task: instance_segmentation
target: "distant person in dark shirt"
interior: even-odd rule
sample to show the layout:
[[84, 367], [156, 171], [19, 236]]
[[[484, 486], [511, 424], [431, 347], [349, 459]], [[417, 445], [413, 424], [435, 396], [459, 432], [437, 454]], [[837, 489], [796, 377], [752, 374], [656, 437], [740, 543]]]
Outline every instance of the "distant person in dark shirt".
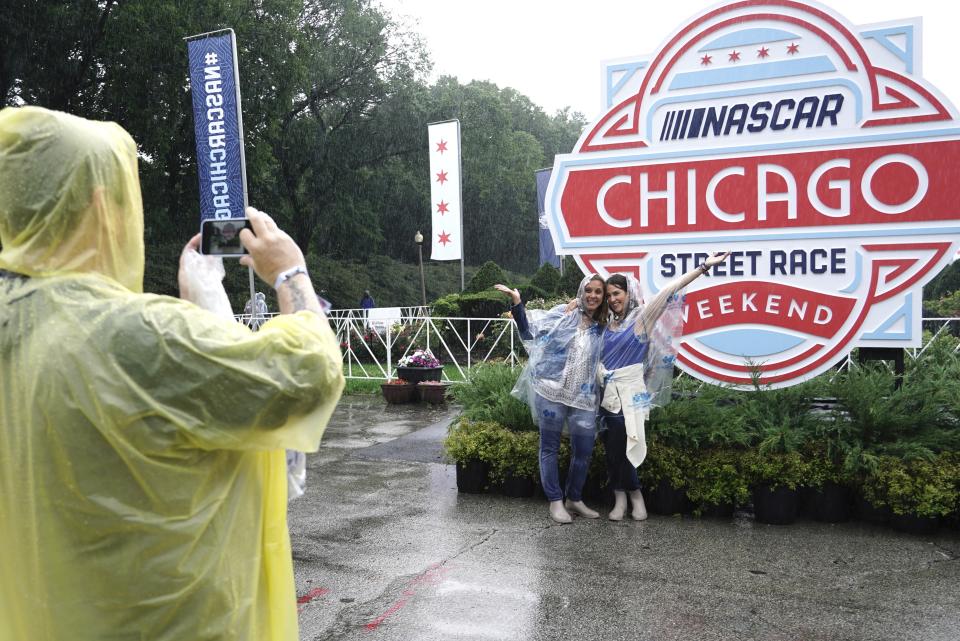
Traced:
[[369, 309], [375, 307], [375, 302], [371, 295], [369, 290], [365, 290], [360, 302], [360, 306], [364, 312], [362, 312], [365, 323], [368, 318], [369, 314]]
[[365, 310], [375, 307], [375, 302], [371, 295], [369, 290], [365, 290], [360, 302], [360, 307]]

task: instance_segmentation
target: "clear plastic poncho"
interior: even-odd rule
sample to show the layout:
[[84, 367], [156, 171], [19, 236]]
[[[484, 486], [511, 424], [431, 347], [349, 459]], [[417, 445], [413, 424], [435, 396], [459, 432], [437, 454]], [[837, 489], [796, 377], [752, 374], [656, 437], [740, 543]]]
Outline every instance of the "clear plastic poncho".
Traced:
[[141, 294], [144, 264], [143, 223], [135, 142], [119, 127], [26, 106], [0, 111], [0, 243], [0, 391], [0, 640], [297, 640], [296, 600], [286, 515], [287, 473], [284, 448], [315, 451], [344, 384], [337, 341], [325, 319], [303, 311], [266, 322], [258, 333], [176, 298]]
[[597, 395], [596, 374], [602, 342], [602, 327], [585, 313], [584, 294], [586, 284], [592, 280], [592, 275], [584, 277], [579, 286], [577, 294], [578, 311], [566, 313], [566, 304], [547, 310], [526, 310], [529, 335], [521, 338], [529, 357], [511, 394], [529, 405], [534, 421], [538, 418], [534, 400], [537, 394], [551, 401], [586, 410], [595, 410], [598, 402]]
[[683, 297], [680, 293], [679, 279], [669, 282], [644, 306], [641, 285], [633, 276], [625, 275], [627, 282], [627, 296], [622, 317], [618, 318], [612, 314], [604, 332], [603, 365], [611, 370], [637, 364], [643, 364], [643, 377], [647, 395], [642, 401], [647, 407], [662, 406], [670, 401], [677, 346], [683, 327]]

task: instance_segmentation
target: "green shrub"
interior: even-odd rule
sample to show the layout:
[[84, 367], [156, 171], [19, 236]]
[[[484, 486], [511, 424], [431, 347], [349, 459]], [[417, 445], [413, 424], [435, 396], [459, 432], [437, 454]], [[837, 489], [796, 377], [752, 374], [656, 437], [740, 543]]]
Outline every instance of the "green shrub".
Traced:
[[464, 463], [471, 461], [481, 461], [493, 464], [503, 457], [504, 443], [507, 436], [507, 430], [495, 422], [483, 421], [471, 421], [465, 418], [451, 425], [443, 445], [446, 455], [455, 462]]
[[465, 289], [465, 293], [477, 293], [492, 288], [494, 284], [505, 283], [508, 279], [506, 274], [501, 267], [492, 261], [487, 261], [480, 267], [470, 280]]
[[781, 487], [785, 487], [792, 490], [803, 484], [807, 472], [805, 463], [799, 452], [775, 452], [756, 449], [745, 454], [742, 463], [745, 477], [750, 486], [768, 485], [772, 490]]
[[[940, 452], [960, 450], [960, 431], [956, 418], [959, 407], [955, 394], [960, 393], [960, 377], [955, 356], [937, 356], [932, 353], [925, 356], [925, 363], [908, 367], [901, 389], [894, 389], [893, 373], [881, 365], [869, 364], [854, 368], [837, 377], [833, 388], [847, 415], [849, 423], [839, 427], [838, 447], [843, 451], [846, 472], [859, 474], [873, 470], [878, 456], [890, 456], [902, 459], [931, 459]], [[942, 349], [932, 344], [927, 350]]]
[[851, 481], [849, 474], [845, 474], [843, 464], [829, 455], [826, 448], [822, 446], [806, 448], [802, 453], [804, 464], [804, 477], [801, 482], [803, 486], [821, 490], [826, 483], [846, 484]]
[[[482, 461], [490, 464], [490, 478], [495, 482], [503, 481], [509, 473], [519, 477], [535, 477], [538, 471], [539, 461], [539, 434], [532, 432], [517, 433], [509, 430], [499, 423], [488, 421], [474, 421], [464, 418], [452, 425], [444, 442], [444, 450], [448, 458], [457, 463], [465, 463], [469, 461]], [[561, 442], [561, 459], [569, 460], [569, 443]]]
[[433, 317], [446, 318], [455, 318], [463, 316], [460, 306], [460, 294], [449, 294], [434, 301], [431, 306], [431, 314]]
[[453, 396], [463, 407], [463, 415], [472, 421], [496, 421], [512, 431], [523, 432], [538, 430], [527, 404], [511, 396], [510, 393], [521, 371], [519, 367], [512, 370], [509, 365], [501, 363], [481, 364], [472, 369], [470, 382], [453, 388]]
[[510, 307], [511, 301], [503, 294], [495, 290], [491, 289], [474, 293], [465, 293], [459, 297], [459, 304], [462, 316], [473, 318], [497, 318]]
[[549, 263], [543, 263], [531, 279], [530, 285], [544, 292], [544, 297], [555, 294], [560, 283], [561, 276], [559, 270]]
[[[707, 447], [734, 446], [745, 446], [750, 438], [746, 428], [742, 404], [746, 398], [743, 393], [719, 386], [704, 385], [695, 393], [689, 390], [677, 389], [681, 398], [661, 407], [655, 408], [651, 414], [651, 429], [655, 431], [659, 442], [686, 450], [694, 450]], [[688, 379], [676, 386], [680, 387], [693, 379]]]
[[579, 266], [573, 258], [568, 256], [564, 258], [564, 272], [560, 279], [557, 289], [557, 293], [568, 299], [576, 296], [581, 281], [585, 275]]
[[648, 433], [648, 454], [638, 471], [642, 484], [647, 487], [656, 487], [661, 480], [667, 480], [674, 489], [681, 489], [687, 487], [690, 478], [691, 462], [690, 456], [679, 449], [671, 447], [654, 438], [650, 438]]
[[517, 288], [521, 295], [521, 299], [525, 302], [530, 300], [545, 299], [548, 297], [549, 293], [531, 283], [526, 285], [522, 285]]
[[894, 514], [924, 517], [943, 517], [957, 509], [958, 493], [955, 468], [949, 462], [952, 458], [948, 455], [935, 461], [915, 460], [907, 462], [892, 456], [881, 456], [875, 470], [866, 477], [863, 486], [864, 497], [875, 506], [889, 506]]
[[500, 460], [492, 466], [491, 476], [496, 480], [503, 480], [508, 473], [518, 477], [536, 477], [539, 469], [539, 434], [535, 432], [514, 433], [508, 431], [509, 436], [505, 437]]
[[687, 492], [688, 496], [697, 506], [696, 513], [701, 512], [704, 507], [730, 504], [735, 506], [745, 504], [749, 498], [749, 485], [739, 465], [741, 452], [729, 449], [715, 449], [695, 452], [691, 455], [692, 461], [689, 485]]
[[747, 401], [742, 405], [746, 427], [751, 436], [751, 444], [759, 446], [762, 453], [790, 453], [796, 451], [809, 437], [817, 420], [810, 412], [811, 401], [814, 395], [812, 386], [805, 384], [787, 388], [771, 389], [755, 384], [755, 389], [748, 393]]

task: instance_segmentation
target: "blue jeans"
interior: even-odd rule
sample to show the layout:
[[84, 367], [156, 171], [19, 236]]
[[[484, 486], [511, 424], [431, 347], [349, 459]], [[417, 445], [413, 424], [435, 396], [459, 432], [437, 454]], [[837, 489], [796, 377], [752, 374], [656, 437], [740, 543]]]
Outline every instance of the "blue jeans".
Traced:
[[541, 482], [545, 494], [549, 501], [557, 501], [565, 498], [559, 483], [559, 451], [562, 431], [565, 420], [569, 428], [571, 447], [571, 457], [566, 486], [566, 497], [571, 501], [582, 501], [582, 491], [586, 478], [594, 445], [595, 431], [595, 412], [591, 410], [584, 410], [549, 401], [538, 395], [535, 400], [540, 436], [539, 458]]
[[622, 412], [614, 414], [600, 407], [599, 414], [606, 428], [601, 433], [601, 438], [604, 443], [605, 455], [609, 482], [612, 489], [629, 492], [640, 488], [637, 470], [626, 456], [626, 445], [627, 441], [624, 416]]

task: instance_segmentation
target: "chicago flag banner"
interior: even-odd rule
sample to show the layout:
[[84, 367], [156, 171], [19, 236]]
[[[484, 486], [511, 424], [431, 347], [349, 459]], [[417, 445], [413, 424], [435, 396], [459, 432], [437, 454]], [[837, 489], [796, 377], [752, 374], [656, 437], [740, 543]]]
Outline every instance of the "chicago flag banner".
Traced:
[[431, 260], [460, 260], [462, 256], [461, 181], [460, 150], [460, 124], [457, 119], [428, 125], [431, 191], [432, 230], [431, 235], [432, 239]]

